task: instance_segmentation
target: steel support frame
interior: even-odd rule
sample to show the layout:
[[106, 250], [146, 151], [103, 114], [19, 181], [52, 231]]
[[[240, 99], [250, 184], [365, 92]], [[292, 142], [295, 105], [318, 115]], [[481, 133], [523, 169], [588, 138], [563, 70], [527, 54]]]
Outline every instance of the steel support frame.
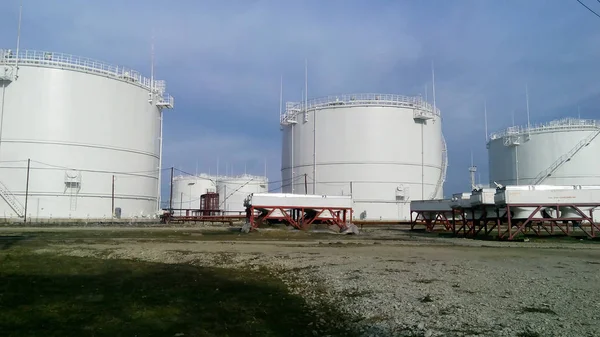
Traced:
[[[445, 230], [449, 231], [453, 230], [456, 221], [455, 217], [456, 211], [440, 210], [429, 210], [425, 211], [419, 210], [420, 211], [411, 210], [410, 216], [411, 218], [410, 224], [411, 230], [414, 230], [417, 225], [424, 225], [427, 232], [433, 232], [435, 228], [438, 224], [443, 226]], [[435, 216], [429, 218], [428, 220], [424, 213], [435, 214]], [[449, 219], [445, 213], [452, 212], [452, 219]]]
[[[327, 224], [331, 226], [337, 226], [342, 231], [346, 229], [352, 218], [353, 208], [335, 208], [329, 207], [317, 208], [313, 208], [286, 206], [276, 206], [272, 205], [266, 206], [256, 206], [254, 205], [247, 208], [247, 220], [250, 225], [251, 230], [255, 230], [265, 220], [279, 220], [300, 230], [305, 230], [309, 229], [311, 225], [317, 222]], [[310, 216], [308, 212], [316, 212], [315, 216]], [[279, 214], [275, 215], [276, 210]]]
[[[600, 231], [600, 225], [594, 222], [593, 215], [593, 208], [600, 207], [600, 203], [585, 203], [583, 204], [506, 204], [507, 219], [506, 224], [507, 228], [503, 231], [502, 226], [502, 222], [500, 218], [497, 219], [498, 235], [500, 239], [514, 240], [516, 236], [522, 233], [525, 234], [526, 229], [532, 230], [537, 236], [541, 235], [541, 229], [552, 235], [555, 227], [559, 229], [566, 235], [570, 236], [574, 232], [574, 228], [578, 227], [590, 238], [597, 238]], [[541, 210], [546, 207], [553, 208], [558, 212], [561, 207], [570, 207], [576, 211], [581, 217], [560, 217], [554, 218], [546, 217]], [[528, 207], [535, 208], [533, 212], [524, 220], [513, 220], [511, 214], [511, 208], [515, 207]], [[588, 215], [579, 207], [592, 207]], [[579, 226], [575, 226], [573, 222], [580, 222]], [[539, 214], [543, 218], [533, 218]], [[584, 228], [589, 226], [589, 231]], [[563, 225], [558, 223], [563, 221]], [[537, 224], [537, 229], [533, 226]]]
[[242, 221], [247, 217], [244, 215], [201, 215], [175, 216], [167, 212], [161, 216], [161, 223], [168, 224], [172, 222], [216, 222], [227, 223], [231, 224], [236, 221]]
[[451, 229], [454, 236], [458, 236], [462, 230], [464, 237], [468, 236], [472, 229], [472, 220], [468, 220], [467, 215], [468, 213], [472, 213], [470, 208], [455, 207], [457, 208], [453, 208], [455, 215], [458, 214], [460, 217], [460, 219], [456, 219], [456, 215], [455, 220]]
[[[500, 210], [496, 207], [494, 212], [488, 212], [489, 205], [479, 205], [467, 208], [459, 208], [462, 215], [461, 227], [453, 228], [453, 234], [457, 236], [461, 235], [465, 237], [469, 237], [473, 238], [479, 236], [483, 229], [484, 233], [484, 236], [489, 236], [498, 226], [498, 221], [499, 219], [501, 224], [505, 217], [500, 215]], [[481, 212], [481, 216], [477, 217], [475, 216], [476, 212]], [[470, 221], [465, 215], [470, 214]]]

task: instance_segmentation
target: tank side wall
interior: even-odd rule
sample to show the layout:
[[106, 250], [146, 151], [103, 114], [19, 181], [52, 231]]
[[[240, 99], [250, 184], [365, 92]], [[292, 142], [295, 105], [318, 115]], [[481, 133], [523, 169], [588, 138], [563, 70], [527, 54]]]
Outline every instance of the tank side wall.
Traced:
[[[428, 121], [422, 126], [413, 119], [413, 110], [388, 107], [340, 107], [316, 110], [317, 175], [316, 194], [347, 195], [352, 193], [355, 203], [354, 211], [356, 218], [365, 211], [367, 219], [398, 220], [408, 220], [410, 216], [410, 200], [429, 199], [434, 191], [440, 177], [442, 157], [441, 122], [439, 118]], [[304, 193], [304, 174], [308, 177], [308, 193], [312, 194], [313, 182], [313, 126], [315, 111], [309, 111], [308, 123], [299, 118], [294, 128], [294, 164], [297, 179], [294, 186], [295, 193]], [[286, 159], [282, 164], [282, 179], [290, 176], [290, 162]], [[291, 147], [290, 127], [286, 127], [287, 137], [284, 137], [284, 148]], [[398, 187], [405, 191], [404, 200], [400, 198]], [[422, 175], [424, 184], [423, 191], [421, 187]], [[442, 195], [441, 187], [436, 197]], [[424, 165], [422, 169], [422, 149]]]
[[[517, 184], [534, 184], [539, 173], [545, 171], [562, 156], [568, 153], [587, 137], [596, 132], [592, 130], [566, 131], [537, 133], [531, 135], [530, 140], [516, 147], [505, 147], [501, 139], [493, 141], [497, 143], [490, 147], [490, 179], [506, 185]], [[571, 159], [563, 164], [549, 177], [542, 181], [542, 184], [553, 185], [600, 185], [600, 174], [597, 170], [596, 165], [590, 163], [600, 151], [600, 136], [579, 151]]]
[[239, 215], [244, 214], [245, 208], [243, 204], [246, 197], [252, 193], [266, 193], [268, 190], [268, 186], [267, 179], [263, 177], [257, 177], [251, 180], [247, 179], [228, 179], [220, 181], [217, 185], [217, 190], [219, 194], [221, 209], [230, 215]]
[[[216, 191], [216, 185], [209, 177], [205, 178], [186, 177], [174, 179], [173, 188], [173, 209], [200, 209], [200, 199], [201, 195], [205, 194], [209, 191]], [[184, 215], [186, 211], [175, 211], [176, 216], [179, 214]]]
[[[39, 218], [104, 218], [112, 216], [112, 176], [115, 175], [114, 204], [122, 210], [122, 217], [146, 216], [157, 212], [159, 152], [160, 111], [148, 99], [148, 91], [130, 84], [101, 76], [72, 71], [22, 65], [20, 69], [19, 79], [8, 84], [5, 89], [0, 162], [17, 161], [19, 167], [1, 166], [0, 171], [1, 180], [20, 202], [24, 203], [26, 175], [25, 163], [28, 158], [32, 160], [30, 175], [28, 216], [32, 219]], [[66, 188], [65, 173], [74, 170], [80, 175], [80, 190]], [[5, 202], [0, 202], [0, 211], [8, 216], [15, 214]]]

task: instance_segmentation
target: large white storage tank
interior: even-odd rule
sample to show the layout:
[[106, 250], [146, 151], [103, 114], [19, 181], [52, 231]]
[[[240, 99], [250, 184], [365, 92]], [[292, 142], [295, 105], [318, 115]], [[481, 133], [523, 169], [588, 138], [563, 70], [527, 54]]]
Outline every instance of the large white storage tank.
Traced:
[[[201, 195], [205, 194], [208, 192], [216, 192], [216, 183], [215, 178], [205, 174], [201, 174], [196, 176], [174, 176], [172, 189], [173, 191], [173, 200], [172, 207], [175, 209], [200, 209]], [[186, 211], [174, 211], [175, 215], [185, 215]]]
[[[159, 209], [160, 181], [162, 146], [162, 109], [173, 107], [173, 99], [165, 93], [165, 83], [147, 78], [135, 71], [93, 60], [59, 53], [21, 50], [17, 56], [14, 51], [0, 50], [0, 163], [0, 216], [7, 218], [24, 217], [27, 198], [27, 217], [32, 221], [47, 219], [106, 219], [115, 216], [124, 218], [154, 216]], [[30, 159], [29, 180], [27, 176], [27, 160]]]
[[263, 176], [256, 176], [244, 174], [239, 176], [229, 177], [221, 177], [217, 178], [217, 192], [219, 193], [220, 203], [220, 209], [224, 211], [226, 215], [235, 215], [245, 213], [244, 200], [251, 193], [268, 193], [268, 179]]
[[505, 185], [600, 185], [600, 172], [594, 163], [600, 151], [600, 121], [567, 118], [528, 127], [516, 126], [491, 134], [488, 145], [490, 183], [494, 182]]
[[[282, 161], [283, 192], [288, 193], [301, 193], [331, 195], [354, 195], [354, 218], [369, 220], [410, 220], [410, 200], [442, 199], [447, 163], [445, 142], [443, 138], [440, 111], [421, 98], [387, 94], [352, 94], [308, 100], [306, 110], [303, 103], [287, 103], [285, 112], [280, 119], [283, 132]], [[306, 192], [304, 181], [306, 175], [308, 188]]]

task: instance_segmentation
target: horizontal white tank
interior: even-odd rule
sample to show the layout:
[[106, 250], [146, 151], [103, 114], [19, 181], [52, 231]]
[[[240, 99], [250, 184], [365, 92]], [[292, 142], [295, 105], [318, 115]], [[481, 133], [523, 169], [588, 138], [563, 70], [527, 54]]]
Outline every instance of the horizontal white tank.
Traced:
[[[173, 209], [200, 209], [201, 195], [205, 194], [208, 192], [216, 192], [216, 178], [205, 174], [201, 174], [196, 176], [178, 176], [174, 177], [172, 191], [173, 189], [173, 201], [172, 205]], [[174, 211], [175, 215], [185, 215], [186, 211]]]
[[440, 199], [436, 200], [416, 200], [411, 201], [411, 210], [416, 212], [423, 211], [447, 211], [449, 212], [453, 210], [451, 206], [452, 200], [450, 199]]
[[[453, 215], [453, 211], [451, 206], [452, 200], [450, 199], [439, 199], [437, 200], [414, 200], [410, 202], [411, 212], [420, 213], [425, 219], [430, 220], [444, 220], [437, 217], [441, 215], [446, 216], [446, 219], [451, 220]], [[416, 220], [417, 214], [413, 214], [413, 220]]]
[[[161, 159], [162, 151], [162, 109], [173, 107], [173, 99], [164, 93], [165, 81], [154, 81], [134, 71], [97, 61], [66, 54], [23, 50], [17, 56], [14, 51], [0, 50], [0, 160], [0, 216], [15, 218], [24, 216], [25, 201], [27, 192], [27, 217], [32, 221], [47, 219], [107, 219], [115, 214], [124, 218], [155, 216], [159, 208]], [[27, 159], [31, 162], [28, 187], [27, 182]]]
[[[515, 205], [511, 207], [512, 217], [516, 219], [523, 219], [528, 218], [537, 207], [546, 204], [531, 218], [536, 219], [544, 218], [543, 211], [550, 217], [568, 216], [581, 217], [573, 208], [568, 206], [562, 207], [559, 205], [574, 205], [581, 204], [600, 203], [600, 186], [587, 186], [582, 188], [581, 186], [569, 186], [561, 185], [557, 186], [543, 185], [524, 185], [520, 186], [506, 186], [501, 189], [498, 189], [494, 197], [496, 206]], [[580, 208], [588, 213], [593, 207], [585, 206]], [[558, 208], [553, 206], [558, 204]]]
[[489, 177], [491, 183], [495, 182], [504, 185], [537, 185], [541, 184], [556, 185], [600, 185], [600, 170], [595, 162], [600, 149], [600, 122], [592, 120], [570, 119], [562, 119], [543, 124], [528, 127], [511, 127], [503, 131], [491, 134], [490, 139], [487, 145], [489, 157]]
[[232, 215], [243, 214], [245, 211], [244, 200], [252, 193], [268, 193], [268, 179], [263, 176], [245, 175], [230, 177], [218, 177], [216, 186], [220, 201], [219, 204], [221, 210], [225, 211], [225, 215]]
[[369, 220], [410, 220], [410, 200], [442, 199], [447, 164], [446, 148], [442, 133], [440, 110], [418, 97], [383, 94], [355, 94], [335, 96], [309, 100], [306, 109], [304, 103], [287, 103], [285, 112], [280, 118], [283, 133], [282, 148], [282, 189], [284, 193], [336, 195], [352, 195], [354, 200], [354, 217]]
[[336, 196], [314, 195], [304, 195], [284, 193], [253, 193], [246, 198], [244, 202], [244, 206], [265, 207], [301, 207], [309, 209], [338, 208], [352, 208], [352, 196]]
[[464, 192], [462, 193], [455, 193], [452, 195], [451, 202], [450, 204], [452, 208], [467, 208], [471, 206], [471, 192]]
[[470, 202], [471, 206], [478, 206], [485, 205], [490, 206], [488, 205], [494, 206], [495, 204], [494, 197], [496, 192], [496, 188], [478, 188], [480, 189], [473, 190], [470, 197]]

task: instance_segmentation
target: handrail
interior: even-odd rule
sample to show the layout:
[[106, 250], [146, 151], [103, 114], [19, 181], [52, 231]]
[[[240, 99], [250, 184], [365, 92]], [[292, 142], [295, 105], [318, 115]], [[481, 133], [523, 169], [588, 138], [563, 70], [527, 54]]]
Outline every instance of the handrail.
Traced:
[[16, 65], [18, 60], [18, 65], [23, 65], [27, 64], [31, 65], [72, 69], [90, 73], [100, 74], [114, 78], [125, 80], [149, 90], [153, 90], [160, 93], [164, 93], [165, 87], [165, 82], [161, 80], [154, 80], [153, 84], [151, 79], [143, 76], [139, 72], [129, 68], [112, 65], [104, 62], [92, 59], [68, 54], [45, 51], [25, 50], [20, 50], [18, 54], [9, 49], [0, 49], [0, 65]]
[[226, 182], [238, 180], [246, 180], [258, 182], [262, 183], [264, 182], [268, 182], [268, 181], [267, 177], [258, 175], [242, 174], [241, 175], [221, 176], [219, 176], [215, 177], [218, 182]]
[[[407, 96], [392, 94], [360, 93], [358, 94], [347, 94], [332, 96], [322, 97], [309, 100], [306, 104], [309, 110], [328, 108], [338, 106], [379, 106], [402, 107], [415, 109], [419, 109], [424, 111], [431, 112], [436, 116], [440, 116], [440, 110], [436, 107], [434, 112], [433, 105], [427, 102], [420, 96]], [[305, 102], [287, 102], [285, 112], [280, 118], [280, 123], [291, 117], [295, 117], [298, 114], [305, 111]]]
[[595, 120], [570, 118], [566, 118], [543, 123], [529, 126], [531, 127], [523, 126], [511, 126], [501, 131], [495, 132], [490, 134], [490, 140], [499, 139], [508, 136], [536, 133], [552, 131], [567, 130], [590, 129], [600, 129], [600, 121]]
[[0, 181], [0, 195], [11, 208], [16, 213], [18, 217], [23, 217], [25, 216], [25, 212], [24, 207], [14, 195], [8, 188], [5, 184]]

